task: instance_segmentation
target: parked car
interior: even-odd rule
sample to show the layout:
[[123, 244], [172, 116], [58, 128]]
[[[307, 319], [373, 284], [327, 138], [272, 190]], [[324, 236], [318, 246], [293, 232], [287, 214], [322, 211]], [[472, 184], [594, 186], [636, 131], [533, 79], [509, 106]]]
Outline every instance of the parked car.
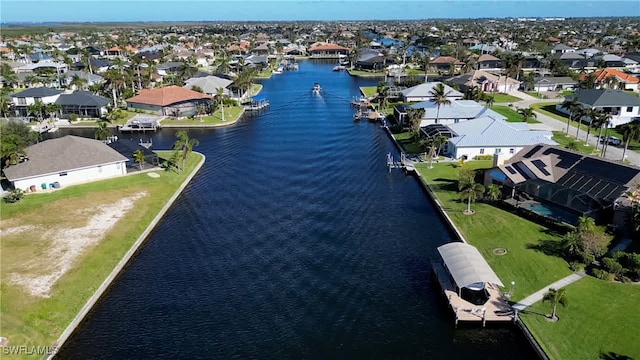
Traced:
[[603, 143], [607, 142], [610, 146], [611, 145], [617, 146], [622, 144], [622, 140], [618, 138], [613, 136], [608, 136], [610, 137], [603, 138], [599, 141], [602, 143]]

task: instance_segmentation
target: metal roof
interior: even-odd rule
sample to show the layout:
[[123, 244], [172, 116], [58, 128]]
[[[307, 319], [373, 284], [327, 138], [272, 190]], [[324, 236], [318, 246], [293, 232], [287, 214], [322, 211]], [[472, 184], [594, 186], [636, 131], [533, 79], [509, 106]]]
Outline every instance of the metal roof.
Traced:
[[475, 283], [489, 283], [504, 287], [504, 285], [485, 260], [475, 246], [459, 242], [454, 242], [438, 247], [438, 251], [455, 282], [460, 287], [465, 287]]

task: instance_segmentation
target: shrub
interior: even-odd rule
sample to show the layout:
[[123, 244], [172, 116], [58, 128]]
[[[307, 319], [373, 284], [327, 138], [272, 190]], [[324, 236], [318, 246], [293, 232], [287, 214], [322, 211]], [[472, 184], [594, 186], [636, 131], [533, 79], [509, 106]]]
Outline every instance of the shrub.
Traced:
[[585, 264], [578, 262], [570, 262], [569, 265], [570, 270], [576, 272], [584, 270], [585, 266]]
[[72, 122], [77, 121], [78, 119], [78, 115], [76, 114], [70, 114], [69, 117], [69, 121]]
[[595, 256], [589, 253], [581, 251], [578, 255], [579, 261], [584, 264], [590, 264], [594, 262], [595, 260]]
[[618, 278], [621, 278], [624, 271], [622, 265], [615, 260], [611, 258], [604, 258], [602, 261], [604, 270], [614, 275]]
[[20, 189], [13, 189], [8, 191], [8, 193], [4, 196], [3, 200], [7, 203], [16, 203], [20, 201], [23, 197], [24, 195], [24, 191]]
[[599, 269], [593, 269], [592, 273], [596, 278], [607, 281], [613, 281], [614, 277], [614, 275], [607, 272], [603, 270]]
[[403, 126], [401, 125], [395, 124], [397, 125], [392, 125], [390, 128], [391, 133], [395, 134], [402, 133], [403, 131]]
[[493, 155], [476, 155], [474, 158], [474, 160], [491, 160], [493, 159]]

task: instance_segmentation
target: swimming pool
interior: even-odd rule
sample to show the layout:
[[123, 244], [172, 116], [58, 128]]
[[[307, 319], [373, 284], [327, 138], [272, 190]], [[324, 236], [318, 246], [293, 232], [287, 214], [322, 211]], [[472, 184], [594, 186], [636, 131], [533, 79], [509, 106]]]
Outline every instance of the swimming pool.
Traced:
[[565, 210], [548, 204], [532, 203], [527, 203], [522, 205], [522, 207], [540, 215], [560, 221], [570, 224], [577, 224], [578, 215], [572, 213]]

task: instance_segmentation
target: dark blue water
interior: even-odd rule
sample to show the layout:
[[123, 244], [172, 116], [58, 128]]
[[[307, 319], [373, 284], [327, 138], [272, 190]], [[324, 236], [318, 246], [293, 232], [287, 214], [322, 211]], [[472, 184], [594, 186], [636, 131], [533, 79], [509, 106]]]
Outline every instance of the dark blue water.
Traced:
[[[263, 93], [272, 103], [268, 112], [224, 129], [188, 131], [201, 144], [194, 149], [208, 156], [205, 165], [148, 240], [138, 255], [62, 350], [60, 359], [273, 359], [387, 359], [446, 358], [507, 359], [533, 357], [530, 348], [516, 331], [510, 328], [454, 328], [453, 319], [436, 284], [429, 282], [429, 261], [436, 256], [436, 247], [452, 240], [416, 180], [399, 171], [389, 174], [384, 163], [387, 151], [397, 154], [386, 134], [375, 124], [353, 122], [348, 100], [358, 93], [358, 86], [374, 85], [377, 80], [358, 80], [330, 70], [335, 64], [302, 63], [298, 72], [287, 72], [265, 82]], [[169, 148], [173, 142], [175, 131], [164, 129], [153, 138], [155, 148]], [[325, 90], [320, 96], [309, 91], [316, 80]]]

